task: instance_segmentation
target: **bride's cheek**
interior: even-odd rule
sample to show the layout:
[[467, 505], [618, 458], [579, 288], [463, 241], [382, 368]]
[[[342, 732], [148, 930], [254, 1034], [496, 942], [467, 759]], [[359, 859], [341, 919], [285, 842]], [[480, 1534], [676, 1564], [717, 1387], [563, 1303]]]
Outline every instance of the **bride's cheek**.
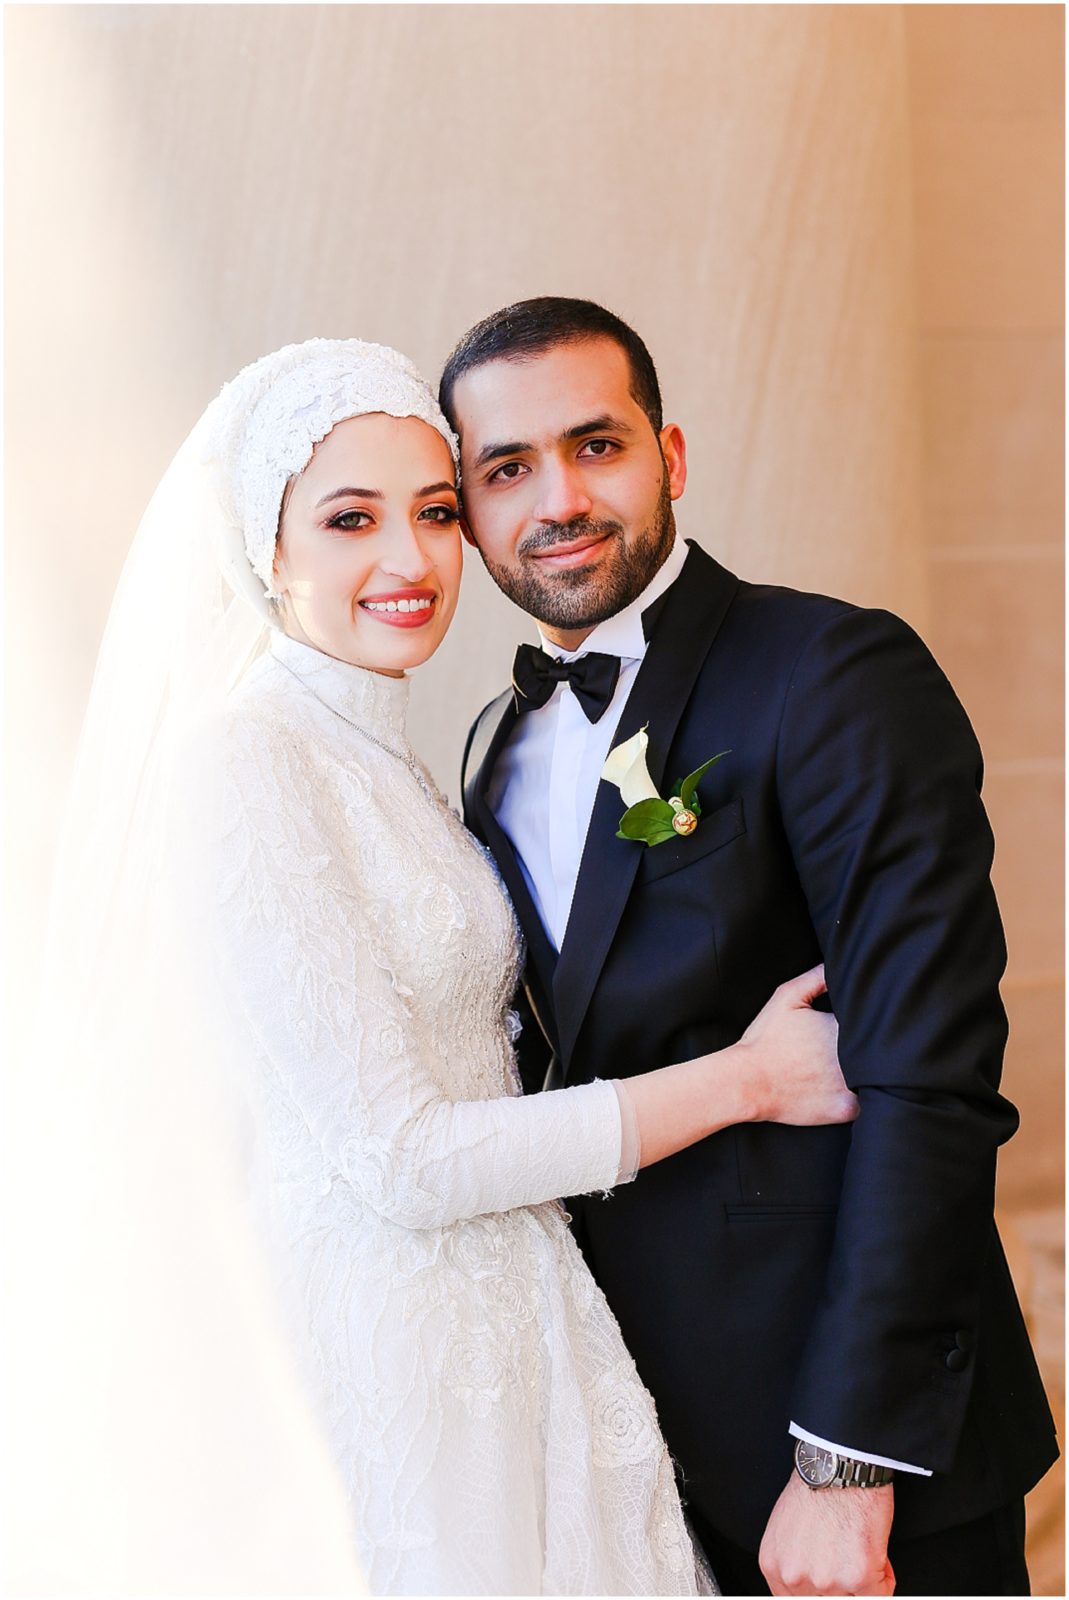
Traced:
[[443, 591], [446, 597], [446, 620], [451, 619], [457, 607], [463, 571], [463, 546], [458, 526], [453, 529], [453, 541], [441, 575]]

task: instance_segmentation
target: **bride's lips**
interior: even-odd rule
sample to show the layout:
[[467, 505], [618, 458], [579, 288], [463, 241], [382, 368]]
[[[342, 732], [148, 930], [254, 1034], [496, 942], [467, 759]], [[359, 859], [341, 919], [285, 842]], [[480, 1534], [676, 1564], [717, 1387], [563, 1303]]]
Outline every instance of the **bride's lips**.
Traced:
[[424, 627], [434, 615], [438, 596], [435, 591], [424, 588], [403, 588], [362, 596], [358, 599], [357, 604], [364, 614], [376, 621], [394, 628], [411, 629]]
[[532, 551], [532, 558], [548, 566], [555, 568], [571, 568], [585, 564], [596, 556], [597, 552], [610, 536], [609, 534], [591, 534], [569, 542], [555, 545], [545, 550]]

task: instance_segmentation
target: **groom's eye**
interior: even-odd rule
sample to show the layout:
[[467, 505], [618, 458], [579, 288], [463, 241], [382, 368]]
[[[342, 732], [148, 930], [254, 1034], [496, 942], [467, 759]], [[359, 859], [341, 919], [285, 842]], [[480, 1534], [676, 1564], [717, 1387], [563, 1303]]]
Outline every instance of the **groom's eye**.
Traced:
[[499, 481], [513, 481], [522, 473], [528, 470], [523, 462], [511, 461], [503, 464], [490, 473], [486, 481], [490, 482]]
[[585, 453], [596, 458], [602, 458], [616, 452], [620, 447], [613, 441], [605, 439], [593, 439], [585, 442], [578, 454], [581, 456]]

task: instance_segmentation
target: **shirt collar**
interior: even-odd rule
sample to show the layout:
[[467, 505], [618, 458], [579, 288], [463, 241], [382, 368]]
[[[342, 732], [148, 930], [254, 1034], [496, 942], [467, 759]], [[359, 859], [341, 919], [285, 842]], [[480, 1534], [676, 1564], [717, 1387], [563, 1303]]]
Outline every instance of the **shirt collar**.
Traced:
[[647, 643], [642, 625], [642, 613], [669, 588], [680, 574], [688, 554], [688, 547], [679, 532], [667, 558], [641, 594], [620, 611], [598, 624], [576, 651], [566, 651], [548, 639], [539, 627], [539, 638], [543, 650], [557, 658], [569, 661], [593, 651], [601, 652], [627, 660], [641, 660], [646, 653]]

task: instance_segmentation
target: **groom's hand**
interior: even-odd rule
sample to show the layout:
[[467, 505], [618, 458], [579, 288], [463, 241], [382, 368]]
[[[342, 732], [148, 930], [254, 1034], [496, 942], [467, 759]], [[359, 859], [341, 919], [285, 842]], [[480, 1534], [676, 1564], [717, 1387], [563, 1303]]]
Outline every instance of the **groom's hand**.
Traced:
[[893, 1485], [870, 1489], [830, 1487], [813, 1491], [794, 1473], [769, 1518], [759, 1554], [760, 1568], [774, 1595], [891, 1595], [895, 1589], [894, 1576], [886, 1555], [894, 1508]]

